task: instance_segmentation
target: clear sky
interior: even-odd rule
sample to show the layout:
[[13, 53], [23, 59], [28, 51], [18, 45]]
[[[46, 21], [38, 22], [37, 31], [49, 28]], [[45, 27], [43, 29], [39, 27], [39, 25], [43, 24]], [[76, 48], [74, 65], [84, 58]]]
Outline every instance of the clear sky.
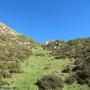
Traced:
[[90, 35], [90, 0], [0, 0], [0, 21], [12, 27], [17, 31], [30, 37], [31, 37], [36, 40], [40, 42], [41, 42], [49, 40], [59, 39], [64, 40], [68, 40], [80, 37], [89, 37]]

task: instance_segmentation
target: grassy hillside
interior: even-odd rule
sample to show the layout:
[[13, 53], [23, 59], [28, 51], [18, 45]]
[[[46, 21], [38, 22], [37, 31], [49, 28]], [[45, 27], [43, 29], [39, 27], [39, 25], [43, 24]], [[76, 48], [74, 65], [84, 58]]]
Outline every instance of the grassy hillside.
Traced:
[[[43, 45], [44, 49], [51, 51], [51, 52], [50, 54], [56, 58], [54, 59], [63, 59], [67, 58], [70, 59], [74, 59], [74, 63], [65, 68], [63, 72], [68, 73], [72, 73], [74, 74], [74, 78], [76, 78], [77, 83], [81, 84], [82, 85], [88, 85], [86, 86], [90, 87], [90, 38], [83, 38], [81, 39], [77, 39], [69, 41], [66, 42], [57, 40], [55, 41], [48, 42], [48, 44], [45, 44]], [[72, 79], [72, 77], [71, 75], [69, 78], [68, 84], [70, 80], [71, 77]]]
[[32, 48], [34, 48], [38, 45], [36, 45], [37, 43], [31, 39], [25, 36], [14, 31], [14, 30], [7, 26], [2, 23], [0, 23], [0, 79], [1, 77], [0, 82], [0, 86], [8, 82], [5, 81], [6, 78], [10, 78], [11, 77], [13, 73], [20, 73], [24, 70], [21, 69], [20, 63], [23, 62], [24, 59], [30, 57], [30, 56], [32, 53]]
[[[57, 60], [50, 56], [49, 57], [47, 53], [49, 53], [45, 51], [40, 47], [37, 48], [39, 49], [33, 49], [33, 55], [26, 60], [23, 60], [25, 61], [21, 63], [22, 69], [23, 69], [23, 73], [22, 74], [18, 74], [14, 75], [13, 76], [12, 78], [7, 80], [9, 82], [9, 86], [12, 87], [18, 87], [18, 90], [38, 90], [38, 87], [34, 84], [36, 83], [38, 79], [42, 78], [43, 75], [53, 75], [60, 76], [63, 80], [64, 81], [66, 77], [70, 75], [71, 74], [66, 73], [62, 73], [62, 70], [67, 66], [72, 64], [73, 62], [73, 60], [67, 59], [61, 59]], [[64, 83], [64, 87], [63, 90], [88, 90], [90, 89], [86, 86], [82, 86], [78, 84], [75, 83], [71, 85], [68, 85]]]
[[42, 46], [32, 39], [25, 36], [19, 33], [18, 33], [11, 28], [7, 26], [2, 23], [0, 23], [0, 87], [2, 87], [5, 89], [6, 87], [10, 89], [15, 87], [16, 89], [17, 90], [90, 90], [90, 46], [90, 38], [84, 39], [79, 39], [73, 40], [66, 42], [57, 40], [55, 41], [48, 42]]

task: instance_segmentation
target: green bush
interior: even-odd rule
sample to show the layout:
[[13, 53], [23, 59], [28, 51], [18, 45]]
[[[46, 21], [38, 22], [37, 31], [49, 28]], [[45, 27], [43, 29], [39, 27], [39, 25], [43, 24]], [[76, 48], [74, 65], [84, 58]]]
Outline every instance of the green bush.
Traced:
[[74, 76], [70, 76], [66, 78], [65, 83], [70, 85], [74, 83], [76, 81], [76, 77]]
[[83, 79], [88, 78], [88, 72], [84, 70], [82, 71], [78, 71], [77, 73], [78, 77]]
[[0, 88], [2, 86], [4, 82], [3, 79], [2, 75], [0, 73]]
[[9, 73], [21, 73], [21, 67], [19, 63], [20, 62], [11, 62], [8, 68], [9, 69]]
[[62, 73], [67, 73], [71, 70], [69, 69], [71, 68], [67, 67], [63, 69]]
[[1, 74], [3, 77], [4, 78], [11, 78], [11, 75], [8, 70], [2, 70]]
[[87, 56], [85, 59], [87, 63], [90, 63], [90, 56]]
[[47, 76], [43, 76], [41, 79], [36, 82], [36, 84], [39, 88], [39, 90], [62, 90], [63, 86], [63, 81], [60, 77], [51, 75], [45, 75]]

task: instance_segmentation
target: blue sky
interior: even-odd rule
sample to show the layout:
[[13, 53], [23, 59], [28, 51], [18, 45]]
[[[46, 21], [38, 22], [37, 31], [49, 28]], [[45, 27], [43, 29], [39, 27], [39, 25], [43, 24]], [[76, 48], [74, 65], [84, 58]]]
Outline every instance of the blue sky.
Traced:
[[30, 37], [31, 37], [36, 40], [40, 42], [43, 42], [49, 40], [59, 39], [64, 40], [68, 40], [81, 37], [89, 37], [90, 35], [90, 0], [0, 0], [0, 21], [12, 27], [17, 31]]

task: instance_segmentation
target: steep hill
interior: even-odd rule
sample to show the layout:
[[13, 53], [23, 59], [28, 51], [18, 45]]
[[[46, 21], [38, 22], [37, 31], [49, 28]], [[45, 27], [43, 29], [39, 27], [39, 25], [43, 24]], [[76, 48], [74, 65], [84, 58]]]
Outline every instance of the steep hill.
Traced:
[[[19, 33], [18, 33], [14, 30], [6, 25], [2, 23], [0, 23], [0, 79], [1, 77], [0, 81], [3, 82], [4, 82], [3, 79], [4, 78], [11, 77], [12, 75], [12, 73], [19, 73], [23, 71], [20, 69], [19, 61], [20, 62], [24, 60], [24, 59], [29, 57], [32, 53], [32, 48], [35, 48], [35, 46], [37, 43], [31, 39]], [[2, 82], [1, 84], [3, 84]]]

